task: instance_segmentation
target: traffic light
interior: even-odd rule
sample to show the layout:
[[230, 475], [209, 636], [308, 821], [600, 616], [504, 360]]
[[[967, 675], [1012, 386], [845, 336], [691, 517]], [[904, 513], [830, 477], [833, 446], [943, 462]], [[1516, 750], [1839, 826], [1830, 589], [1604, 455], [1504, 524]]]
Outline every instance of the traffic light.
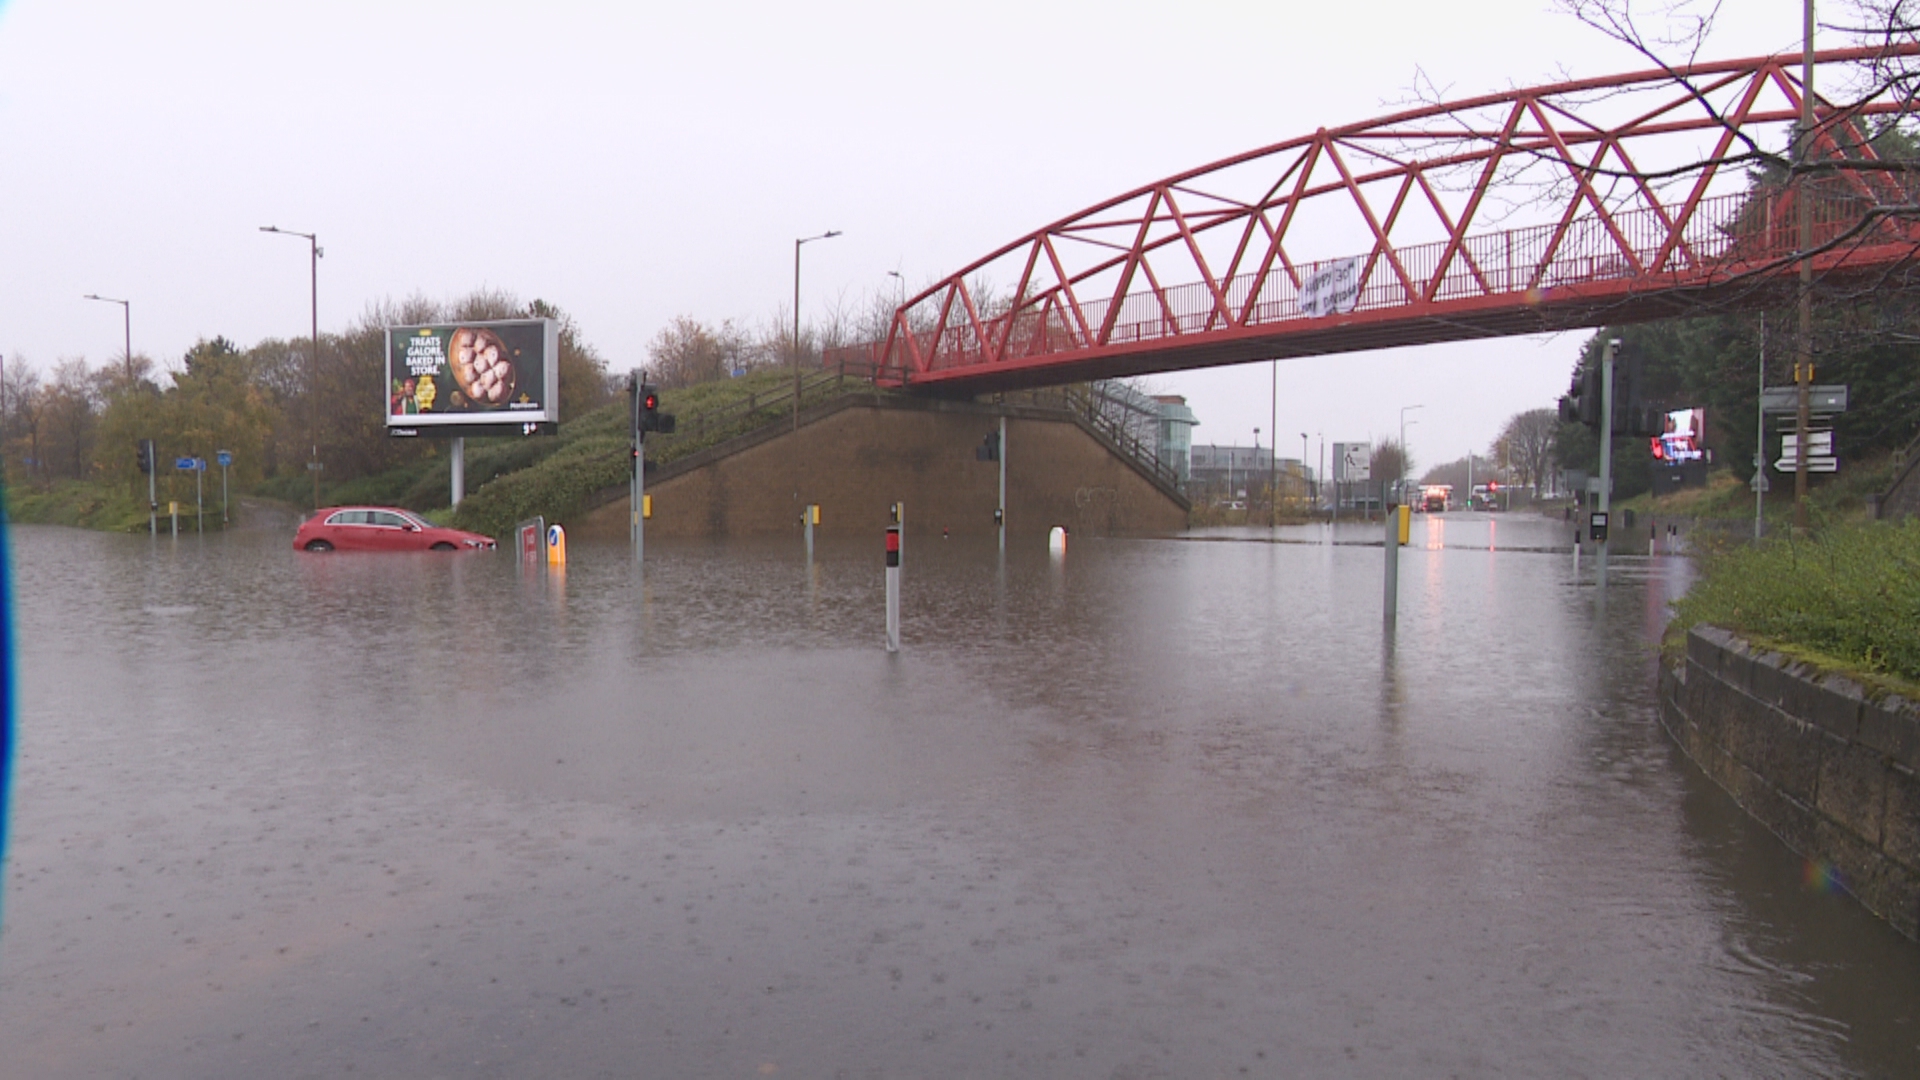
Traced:
[[999, 440], [997, 433], [990, 433], [984, 437], [981, 447], [976, 448], [976, 460], [988, 462], [997, 462], [1000, 458]]
[[1559, 400], [1559, 414], [1563, 423], [1577, 423], [1596, 428], [1600, 421], [1601, 405], [1601, 363], [1595, 359], [1586, 362], [1576, 371], [1568, 393]]
[[142, 474], [152, 474], [154, 469], [155, 453], [155, 445], [152, 439], [141, 439], [137, 445], [137, 463], [139, 470]]
[[1663, 432], [1665, 408], [1649, 399], [1646, 357], [1637, 348], [1627, 347], [1617, 353], [1615, 367], [1615, 390], [1612, 428], [1614, 434], [1628, 436], [1657, 436]]
[[638, 390], [639, 431], [644, 432], [655, 432], [663, 434], [672, 434], [676, 428], [676, 418], [671, 414], [659, 412], [659, 395], [656, 387], [649, 384], [642, 384]]

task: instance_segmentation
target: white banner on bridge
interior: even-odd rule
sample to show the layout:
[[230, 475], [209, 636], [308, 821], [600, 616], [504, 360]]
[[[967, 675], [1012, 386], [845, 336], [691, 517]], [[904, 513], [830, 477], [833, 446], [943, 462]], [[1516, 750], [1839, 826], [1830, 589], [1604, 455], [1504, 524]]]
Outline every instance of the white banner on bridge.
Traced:
[[1318, 264], [1303, 277], [1298, 302], [1299, 311], [1303, 316], [1316, 317], [1353, 311], [1356, 306], [1362, 268], [1364, 260], [1359, 256]]

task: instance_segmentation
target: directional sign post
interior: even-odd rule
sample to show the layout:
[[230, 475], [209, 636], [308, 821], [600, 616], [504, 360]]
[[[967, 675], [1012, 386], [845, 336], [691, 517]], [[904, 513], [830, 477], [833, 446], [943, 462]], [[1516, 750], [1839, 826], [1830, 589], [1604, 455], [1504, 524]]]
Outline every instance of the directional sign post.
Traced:
[[[1833, 454], [1832, 429], [1812, 431], [1808, 433], [1809, 453], [1806, 466], [1809, 472], [1836, 472], [1838, 463]], [[1782, 456], [1774, 465], [1775, 469], [1784, 473], [1796, 472], [1798, 464], [1798, 436], [1793, 433], [1783, 433], [1781, 437], [1782, 443]]]
[[216, 456], [218, 463], [222, 469], [222, 516], [223, 526], [229, 522], [228, 481], [228, 470], [232, 462], [232, 455], [230, 451], [220, 449]]
[[[1811, 415], [1827, 415], [1848, 411], [1848, 386], [1844, 384], [1816, 385], [1809, 387], [1809, 409]], [[1761, 405], [1763, 412], [1770, 414], [1796, 414], [1798, 409], [1798, 391], [1795, 386], [1762, 390]]]

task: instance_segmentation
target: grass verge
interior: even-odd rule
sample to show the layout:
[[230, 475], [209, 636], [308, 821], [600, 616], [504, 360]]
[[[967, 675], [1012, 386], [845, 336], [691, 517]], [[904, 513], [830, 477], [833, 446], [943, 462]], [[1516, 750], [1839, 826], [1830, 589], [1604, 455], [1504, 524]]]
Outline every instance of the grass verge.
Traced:
[[[149, 508], [143, 492], [138, 498], [121, 485], [71, 480], [56, 482], [46, 489], [7, 487], [5, 492], [7, 515], [11, 522], [61, 525], [116, 532], [146, 532], [149, 527]], [[188, 520], [192, 520], [193, 506], [189, 503], [186, 508]], [[218, 504], [213, 507], [216, 529], [218, 525]], [[166, 508], [164, 500], [160, 509], [164, 515]], [[162, 529], [167, 527], [163, 516]]]
[[1702, 575], [1676, 607], [1664, 644], [1669, 651], [1684, 648], [1685, 630], [1702, 623], [1721, 627], [1761, 645], [1856, 678], [1869, 685], [1910, 694], [1920, 687], [1920, 521], [1839, 523], [1802, 540], [1784, 537], [1749, 545], [1728, 545], [1699, 552]]

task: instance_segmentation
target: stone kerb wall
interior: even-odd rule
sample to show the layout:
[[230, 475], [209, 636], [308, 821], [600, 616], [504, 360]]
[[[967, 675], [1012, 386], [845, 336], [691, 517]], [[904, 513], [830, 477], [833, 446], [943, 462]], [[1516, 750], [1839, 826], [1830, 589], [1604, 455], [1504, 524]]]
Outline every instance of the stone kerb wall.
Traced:
[[1689, 632], [1685, 664], [1662, 671], [1659, 699], [1661, 722], [1690, 757], [1743, 807], [1797, 853], [1832, 866], [1842, 887], [1910, 939], [1920, 935], [1920, 706], [1894, 695], [1875, 701], [1854, 681], [1820, 675], [1778, 654], [1757, 649], [1721, 629], [1700, 626]]

